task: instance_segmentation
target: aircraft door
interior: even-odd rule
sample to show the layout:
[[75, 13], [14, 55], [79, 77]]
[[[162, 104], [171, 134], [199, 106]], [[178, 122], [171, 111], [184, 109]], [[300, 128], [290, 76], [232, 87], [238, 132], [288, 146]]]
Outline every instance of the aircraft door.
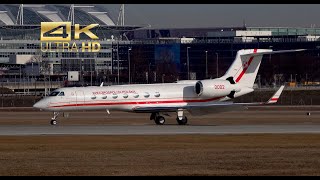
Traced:
[[83, 106], [81, 105], [85, 104], [85, 96], [83, 91], [76, 91], [76, 102], [77, 106]]

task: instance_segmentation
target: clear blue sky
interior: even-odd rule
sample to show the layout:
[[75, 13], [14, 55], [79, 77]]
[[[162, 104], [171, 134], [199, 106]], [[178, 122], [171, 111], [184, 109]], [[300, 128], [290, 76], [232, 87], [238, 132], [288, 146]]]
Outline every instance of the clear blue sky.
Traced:
[[[150, 24], [153, 28], [166, 27], [179, 27], [183, 28], [188, 27], [214, 27], [237, 26], [243, 26], [243, 20], [245, 20], [247, 26], [258, 26], [303, 27], [311, 27], [311, 24], [315, 24], [316, 27], [320, 27], [320, 4], [238, 4], [126, 4], [125, 7], [126, 13], [125, 24], [130, 25], [143, 25]], [[108, 9], [110, 13], [116, 20], [120, 5], [107, 4], [103, 6]]]

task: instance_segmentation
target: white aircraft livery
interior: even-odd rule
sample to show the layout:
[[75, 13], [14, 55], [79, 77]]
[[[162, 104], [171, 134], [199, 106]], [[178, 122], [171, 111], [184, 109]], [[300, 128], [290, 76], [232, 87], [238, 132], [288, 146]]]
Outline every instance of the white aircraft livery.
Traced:
[[150, 120], [154, 120], [156, 124], [162, 125], [166, 122], [163, 116], [170, 112], [177, 112], [177, 121], [179, 125], [183, 125], [187, 124], [187, 118], [184, 114], [184, 111], [188, 111], [192, 115], [198, 116], [213, 113], [243, 109], [250, 105], [255, 105], [276, 103], [284, 87], [283, 85], [266, 103], [234, 103], [228, 100], [250, 93], [254, 91], [253, 87], [263, 55], [268, 54], [295, 52], [301, 51], [304, 49], [275, 51], [271, 49], [244, 49], [238, 51], [234, 61], [224, 76], [215, 79], [195, 80], [184, 80], [173, 83], [149, 84], [135, 84], [123, 85], [103, 86], [103, 82], [101, 86], [79, 87], [69, 87], [56, 89], [48, 96], [35, 103], [33, 107], [47, 111], [53, 111], [53, 116], [50, 124], [55, 125], [60, 112], [64, 112], [88, 110], [105, 110], [109, 113], [112, 110], [140, 113], [151, 113]]

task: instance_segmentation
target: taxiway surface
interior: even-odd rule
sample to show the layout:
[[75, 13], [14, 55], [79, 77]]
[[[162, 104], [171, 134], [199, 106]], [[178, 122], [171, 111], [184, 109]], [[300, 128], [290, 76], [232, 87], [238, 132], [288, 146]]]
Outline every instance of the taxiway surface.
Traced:
[[320, 125], [245, 125], [211, 126], [202, 126], [196, 125], [192, 126], [166, 125], [161, 126], [153, 125], [114, 125], [92, 126], [93, 125], [85, 126], [81, 125], [53, 126], [47, 125], [49, 126], [0, 126], [0, 135], [16, 136], [35, 135], [162, 135], [185, 134], [214, 134], [218, 135], [235, 134], [278, 134], [315, 133], [320, 134]]

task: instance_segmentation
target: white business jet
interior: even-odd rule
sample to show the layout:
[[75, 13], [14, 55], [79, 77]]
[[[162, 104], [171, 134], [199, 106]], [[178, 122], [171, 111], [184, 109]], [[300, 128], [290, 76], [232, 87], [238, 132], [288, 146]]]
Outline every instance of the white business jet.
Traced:
[[154, 120], [156, 124], [162, 125], [166, 122], [163, 116], [170, 112], [177, 112], [177, 121], [179, 125], [183, 125], [187, 124], [187, 118], [184, 114], [184, 111], [189, 111], [191, 115], [199, 115], [243, 109], [251, 105], [255, 105], [276, 103], [285, 86], [282, 86], [267, 102], [261, 103], [234, 103], [228, 100], [250, 93], [254, 91], [253, 87], [263, 55], [270, 54], [293, 52], [303, 51], [302, 49], [294, 50], [273, 51], [270, 49], [245, 49], [238, 51], [235, 60], [224, 76], [214, 79], [178, 81], [174, 83], [150, 84], [137, 84], [123, 85], [103, 86], [77, 87], [60, 88], [55, 90], [48, 96], [35, 103], [33, 107], [41, 109], [45, 111], [53, 111], [53, 116], [51, 122], [52, 125], [56, 125], [58, 116], [60, 112], [64, 112], [90, 110], [106, 110], [109, 114], [111, 110], [141, 113], [151, 113], [150, 120]]

